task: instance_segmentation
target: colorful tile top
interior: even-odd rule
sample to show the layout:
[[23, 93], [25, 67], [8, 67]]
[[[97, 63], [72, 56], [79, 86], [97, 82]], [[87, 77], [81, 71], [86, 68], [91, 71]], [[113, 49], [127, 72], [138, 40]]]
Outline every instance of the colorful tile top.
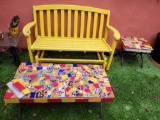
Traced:
[[142, 50], [146, 50], [147, 52], [147, 50], [151, 52], [151, 50], [153, 50], [149, 43], [147, 42], [148, 41], [143, 38], [131, 37], [127, 37], [121, 36], [121, 38], [124, 50], [125, 49], [133, 49]]
[[74, 64], [52, 64], [44, 63], [40, 64], [40, 63], [36, 64], [36, 63], [33, 64], [29, 62], [25, 63], [21, 63], [16, 73], [12, 82], [7, 83], [7, 84], [10, 89], [8, 89], [4, 97], [5, 104], [6, 103], [17, 103], [21, 102], [25, 103], [46, 102], [102, 102], [113, 101], [114, 99], [114, 95], [106, 73], [104, 67], [101, 65], [94, 65]]

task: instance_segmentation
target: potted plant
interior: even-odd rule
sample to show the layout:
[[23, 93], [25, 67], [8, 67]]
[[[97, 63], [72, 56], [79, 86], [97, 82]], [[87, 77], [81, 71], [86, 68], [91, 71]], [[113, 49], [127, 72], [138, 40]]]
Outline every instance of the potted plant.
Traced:
[[10, 23], [9, 29], [10, 33], [11, 36], [15, 36], [18, 35], [18, 25], [20, 21], [20, 17], [18, 15], [13, 17], [11, 22]]

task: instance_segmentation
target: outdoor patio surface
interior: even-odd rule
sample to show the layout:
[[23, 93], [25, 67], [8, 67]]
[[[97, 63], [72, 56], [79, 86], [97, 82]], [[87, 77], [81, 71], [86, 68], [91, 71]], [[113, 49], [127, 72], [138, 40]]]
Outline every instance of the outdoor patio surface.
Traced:
[[[149, 59], [149, 54], [144, 54], [144, 64], [142, 69], [140, 66], [140, 57], [138, 54], [135, 58], [133, 54], [128, 54], [124, 56], [124, 63], [121, 67], [121, 59], [120, 55], [115, 56], [112, 63], [109, 71], [107, 71], [107, 74], [115, 95], [115, 101], [110, 103], [103, 103], [103, 120], [159, 120], [160, 116], [160, 68], [156, 67]], [[51, 104], [24, 104], [22, 114], [22, 120], [95, 120], [99, 119], [99, 115], [98, 115], [100, 107], [100, 103], [55, 103]], [[3, 97], [7, 88], [6, 83], [12, 80], [18, 66], [14, 66], [11, 62], [13, 61], [9, 57], [8, 52], [7, 51], [3, 52], [0, 52], [0, 58], [3, 60], [0, 64], [0, 120], [18, 120], [18, 104], [12, 104], [4, 105]], [[19, 55], [22, 62], [26, 62], [30, 60], [29, 59], [27, 50], [18, 50]], [[72, 54], [64, 53], [63, 56], [67, 57], [76, 56], [76, 53]], [[82, 57], [91, 57], [90, 55], [86, 54]]]

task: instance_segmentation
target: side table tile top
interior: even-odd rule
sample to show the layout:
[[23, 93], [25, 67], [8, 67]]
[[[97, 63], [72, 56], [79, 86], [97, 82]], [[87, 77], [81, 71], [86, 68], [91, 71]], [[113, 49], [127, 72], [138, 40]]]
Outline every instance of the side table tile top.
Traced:
[[2, 32], [3, 36], [2, 40], [1, 38], [0, 41], [0, 46], [9, 46], [16, 47], [19, 41], [21, 36], [22, 36], [22, 32], [18, 32], [20, 33], [16, 36], [10, 36], [9, 32]]
[[122, 44], [122, 48], [126, 51], [133, 51], [140, 52], [149, 53], [153, 50], [149, 43], [143, 38], [131, 37], [127, 37], [121, 36]]
[[[6, 85], [9, 87], [4, 97], [4, 98], [5, 103], [37, 103], [58, 102], [102, 102], [113, 101], [114, 99], [114, 95], [106, 73], [104, 68], [102, 65], [78, 64], [60, 64], [38, 63], [32, 63], [29, 62], [25, 63], [21, 63], [15, 75], [13, 80]], [[17, 94], [18, 91], [22, 94], [19, 96]]]

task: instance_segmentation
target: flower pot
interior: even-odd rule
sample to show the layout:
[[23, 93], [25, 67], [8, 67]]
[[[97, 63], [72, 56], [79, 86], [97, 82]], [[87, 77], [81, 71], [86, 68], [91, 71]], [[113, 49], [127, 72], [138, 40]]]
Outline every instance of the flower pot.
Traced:
[[9, 27], [10, 35], [13, 36], [17, 36], [18, 34], [18, 26], [13, 28]]

